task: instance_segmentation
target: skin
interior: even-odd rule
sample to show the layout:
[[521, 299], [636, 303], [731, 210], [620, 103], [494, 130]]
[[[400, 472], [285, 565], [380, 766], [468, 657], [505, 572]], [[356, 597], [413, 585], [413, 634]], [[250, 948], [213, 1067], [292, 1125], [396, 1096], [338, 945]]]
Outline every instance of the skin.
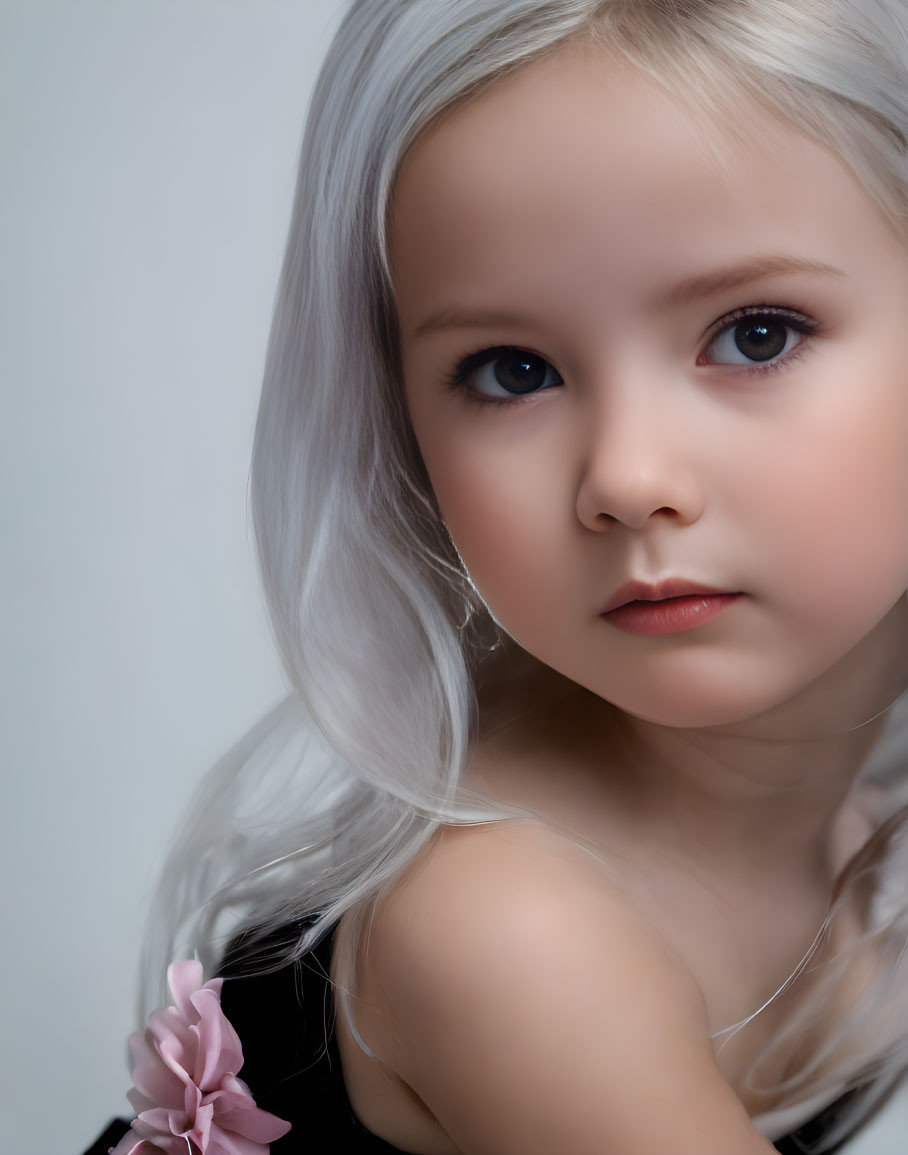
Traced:
[[[444, 520], [472, 577], [499, 624], [528, 651], [529, 674], [479, 741], [466, 783], [526, 807], [595, 850], [596, 863], [541, 829], [448, 831], [375, 916], [362, 970], [361, 1031], [382, 1062], [380, 1078], [340, 1025], [345, 1075], [360, 1117], [391, 1142], [423, 1153], [655, 1151], [752, 1155], [770, 1149], [746, 1120], [776, 1102], [745, 1087], [744, 1072], [787, 1009], [776, 1005], [721, 1051], [711, 1034], [751, 1014], [793, 970], [820, 924], [834, 878], [869, 833], [853, 783], [883, 724], [876, 718], [908, 682], [908, 533], [908, 262], [902, 241], [842, 162], [755, 106], [708, 125], [638, 72], [586, 45], [571, 45], [503, 80], [435, 125], [408, 154], [393, 196], [390, 251], [408, 413]], [[678, 577], [742, 595], [713, 620], [681, 634], [631, 636], [600, 616], [623, 583]], [[734, 335], [743, 308], [780, 340], [772, 371], [757, 374]], [[532, 355], [543, 389], [510, 397], [495, 372], [500, 347]], [[564, 976], [524, 964], [569, 940]], [[790, 1050], [760, 1072], [770, 1084], [798, 1057]], [[768, 268], [778, 256], [814, 265], [797, 271]]]
[[[886, 707], [905, 685], [908, 473], [908, 269], [903, 246], [861, 185], [837, 158], [753, 109], [760, 136], [752, 141], [715, 125], [728, 162], [719, 165], [697, 120], [631, 67], [572, 46], [570, 69], [562, 52], [525, 70], [443, 121], [414, 147], [402, 171], [394, 202], [391, 251], [407, 402], [417, 439], [445, 522], [479, 590], [502, 626], [541, 662], [590, 692], [585, 727], [594, 751], [615, 731], [613, 705], [621, 710], [623, 748], [645, 799], [671, 786], [722, 812], [728, 845], [740, 852], [740, 827], [773, 858], [810, 814], [816, 840], [823, 843], [867, 749], [868, 733], [842, 734]], [[633, 578], [654, 582], [675, 575], [744, 596], [709, 623], [685, 633], [649, 637], [624, 634], [599, 616], [618, 587]], [[515, 346], [547, 360], [564, 383], [494, 406], [473, 398], [497, 389], [490, 365], [457, 390], [447, 380], [463, 356], [495, 346]], [[753, 376], [723, 317], [756, 306], [795, 309], [818, 324], [814, 335], [776, 328], [787, 343], [776, 372]], [[667, 289], [688, 278], [754, 263], [765, 254], [799, 257], [839, 271], [755, 276], [745, 285], [660, 303]], [[792, 808], [793, 785], [806, 801]]]

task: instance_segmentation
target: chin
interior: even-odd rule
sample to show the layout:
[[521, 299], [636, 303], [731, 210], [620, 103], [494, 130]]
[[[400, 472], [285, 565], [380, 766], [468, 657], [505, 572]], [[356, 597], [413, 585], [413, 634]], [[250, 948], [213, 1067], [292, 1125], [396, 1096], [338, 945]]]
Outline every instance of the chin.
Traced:
[[624, 713], [654, 725], [677, 729], [708, 729], [741, 724], [761, 715], [763, 711], [756, 712], [742, 705], [697, 702], [691, 704], [681, 703], [650, 705], [639, 708], [632, 708], [616, 702], [611, 703]]
[[726, 675], [722, 679], [685, 677], [672, 679], [663, 686], [655, 678], [638, 687], [624, 686], [613, 693], [614, 687], [587, 686], [596, 694], [626, 714], [655, 725], [681, 729], [697, 729], [732, 726], [765, 717], [773, 711], [790, 703], [796, 690], [789, 686], [755, 685], [751, 677], [743, 684]]

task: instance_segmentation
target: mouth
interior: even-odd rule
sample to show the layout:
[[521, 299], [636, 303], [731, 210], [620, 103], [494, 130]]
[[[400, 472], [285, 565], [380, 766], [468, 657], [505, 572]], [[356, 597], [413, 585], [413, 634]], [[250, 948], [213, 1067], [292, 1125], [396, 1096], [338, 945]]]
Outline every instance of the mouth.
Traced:
[[655, 584], [649, 584], [637, 581], [629, 582], [619, 588], [602, 611], [603, 616], [633, 602], [658, 602], [687, 597], [736, 596], [739, 591], [727, 591], [681, 579], [671, 578]]
[[670, 579], [654, 585], [636, 582], [627, 583], [618, 590], [600, 616], [611, 625], [627, 633], [642, 635], [671, 634], [693, 629], [712, 619], [740, 597], [742, 593], [725, 591], [679, 579]]

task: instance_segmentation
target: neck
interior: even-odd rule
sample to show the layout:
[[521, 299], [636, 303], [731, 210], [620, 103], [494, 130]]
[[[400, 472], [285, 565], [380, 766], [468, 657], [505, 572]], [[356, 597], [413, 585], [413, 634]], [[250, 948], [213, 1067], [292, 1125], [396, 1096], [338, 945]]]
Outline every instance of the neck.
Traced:
[[[695, 848], [697, 860], [713, 874], [738, 876], [755, 872], [768, 879], [795, 874], [827, 883], [841, 869], [841, 827], [846, 809], [855, 807], [854, 783], [881, 731], [883, 718], [845, 738], [830, 738], [794, 743], [707, 732], [668, 731], [633, 719], [622, 740], [623, 752], [638, 766], [626, 801], [663, 844]], [[854, 817], [846, 818], [852, 831]]]
[[636, 768], [626, 778], [629, 804], [663, 827], [661, 836], [686, 842], [711, 869], [738, 873], [756, 868], [765, 877], [792, 876], [830, 878], [842, 867], [843, 824], [851, 834], [852, 851], [856, 830], [870, 831], [854, 822], [860, 808], [855, 787], [858, 777], [886, 725], [889, 712], [908, 681], [908, 662], [900, 646], [877, 650], [871, 663], [866, 654], [853, 654], [780, 707], [737, 724], [684, 730], [622, 715], [617, 730], [622, 763]]
[[474, 768], [479, 791], [526, 806], [606, 847], [624, 847], [640, 862], [666, 853], [713, 879], [727, 878], [731, 886], [798, 885], [823, 891], [872, 830], [865, 816], [862, 820], [857, 779], [889, 718], [889, 711], [908, 682], [908, 601], [894, 611], [907, 620], [892, 620], [814, 682], [775, 707], [738, 723], [696, 728], [671, 727], [630, 716], [511, 646], [489, 664], [486, 683], [480, 685], [480, 747], [485, 753]]

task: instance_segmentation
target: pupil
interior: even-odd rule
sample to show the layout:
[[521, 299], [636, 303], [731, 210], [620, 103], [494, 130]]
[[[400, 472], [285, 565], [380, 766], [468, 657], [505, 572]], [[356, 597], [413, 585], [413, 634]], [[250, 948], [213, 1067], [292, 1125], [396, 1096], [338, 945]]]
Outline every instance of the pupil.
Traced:
[[741, 353], [753, 360], [768, 360], [779, 355], [784, 349], [786, 341], [786, 329], [784, 325], [761, 322], [755, 323], [747, 321], [738, 325], [735, 330], [735, 343]]
[[510, 392], [521, 394], [536, 390], [545, 382], [546, 364], [541, 358], [528, 354], [517, 353], [512, 355], [498, 359], [495, 364], [494, 373], [497, 383]]

